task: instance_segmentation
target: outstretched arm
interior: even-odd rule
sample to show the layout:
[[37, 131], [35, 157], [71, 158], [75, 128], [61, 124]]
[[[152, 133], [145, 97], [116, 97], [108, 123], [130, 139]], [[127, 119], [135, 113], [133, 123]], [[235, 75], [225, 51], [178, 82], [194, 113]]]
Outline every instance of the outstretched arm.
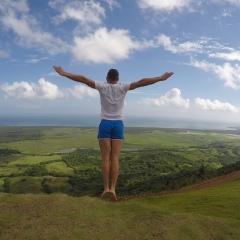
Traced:
[[63, 71], [65, 70], [59, 66], [60, 67], [56, 66], [53, 66], [53, 67], [58, 74], [62, 76], [66, 77], [74, 81], [86, 84], [88, 86], [95, 89], [95, 82], [93, 80], [89, 79], [84, 76], [79, 74], [74, 74]]
[[162, 76], [151, 78], [144, 78], [138, 81], [134, 82], [131, 83], [130, 86], [129, 90], [133, 90], [137, 88], [147, 86], [153, 84], [154, 84], [160, 81], [164, 81], [166, 80], [174, 74], [173, 72], [168, 72], [164, 73]]

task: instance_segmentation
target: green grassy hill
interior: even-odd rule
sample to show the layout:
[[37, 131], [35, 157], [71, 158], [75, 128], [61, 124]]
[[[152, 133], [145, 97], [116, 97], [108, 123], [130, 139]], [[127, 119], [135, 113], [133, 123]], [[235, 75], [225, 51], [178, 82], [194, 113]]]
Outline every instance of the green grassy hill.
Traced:
[[39, 239], [44, 240], [69, 240], [102, 239], [106, 240], [111, 239], [120, 240], [124, 239], [138, 240], [142, 239], [181, 240], [209, 240], [213, 239], [220, 240], [239, 240], [240, 234], [240, 207], [239, 203], [240, 195], [240, 178], [230, 182], [211, 187], [184, 193], [162, 196], [141, 198], [115, 203], [96, 198], [86, 196], [82, 197], [73, 197], [61, 194], [52, 194], [48, 195], [40, 194], [30, 194], [20, 195], [0, 193], [0, 240], [35, 240]]

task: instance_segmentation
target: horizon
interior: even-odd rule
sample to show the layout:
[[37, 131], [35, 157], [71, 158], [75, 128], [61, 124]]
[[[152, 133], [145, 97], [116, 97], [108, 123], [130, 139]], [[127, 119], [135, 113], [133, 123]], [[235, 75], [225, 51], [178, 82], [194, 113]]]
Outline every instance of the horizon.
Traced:
[[[159, 118], [152, 119], [146, 118], [126, 117], [123, 121], [125, 127], [162, 128], [184, 129], [207, 130], [232, 130], [240, 128], [240, 124], [234, 122], [212, 121], [201, 120], [185, 119]], [[64, 127], [95, 127], [97, 128], [100, 122], [100, 116], [67, 116], [63, 117], [55, 116], [40, 116], [31, 116], [13, 117], [9, 116], [7, 117], [0, 117], [0, 127], [16, 127], [41, 126]]]

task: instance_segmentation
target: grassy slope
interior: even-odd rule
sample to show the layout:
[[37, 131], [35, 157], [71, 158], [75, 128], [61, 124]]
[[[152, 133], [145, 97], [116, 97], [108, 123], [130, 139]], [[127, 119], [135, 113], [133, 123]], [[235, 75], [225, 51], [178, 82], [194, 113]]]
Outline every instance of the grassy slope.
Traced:
[[126, 239], [137, 240], [141, 239], [186, 240], [207, 240], [211, 239], [238, 240], [240, 235], [240, 209], [239, 205], [240, 193], [240, 178], [231, 182], [223, 184], [213, 187], [187, 193], [166, 196], [137, 199], [116, 203], [108, 202], [98, 198], [85, 197], [77, 198], [59, 194], [45, 195], [35, 195], [31, 194], [23, 195], [15, 195], [0, 193], [0, 240], [10, 239], [19, 240], [54, 239], [58, 240], [69, 239], [73, 240], [78, 239]]

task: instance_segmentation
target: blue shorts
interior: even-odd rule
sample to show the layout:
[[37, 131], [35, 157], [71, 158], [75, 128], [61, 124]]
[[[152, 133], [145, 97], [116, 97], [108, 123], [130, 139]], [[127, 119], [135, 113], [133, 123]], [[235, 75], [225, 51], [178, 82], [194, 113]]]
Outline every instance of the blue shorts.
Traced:
[[119, 139], [123, 140], [124, 139], [124, 135], [123, 131], [124, 129], [124, 125], [122, 121], [120, 120], [106, 120], [102, 119], [99, 125], [98, 138], [111, 139], [115, 139], [115, 140]]

